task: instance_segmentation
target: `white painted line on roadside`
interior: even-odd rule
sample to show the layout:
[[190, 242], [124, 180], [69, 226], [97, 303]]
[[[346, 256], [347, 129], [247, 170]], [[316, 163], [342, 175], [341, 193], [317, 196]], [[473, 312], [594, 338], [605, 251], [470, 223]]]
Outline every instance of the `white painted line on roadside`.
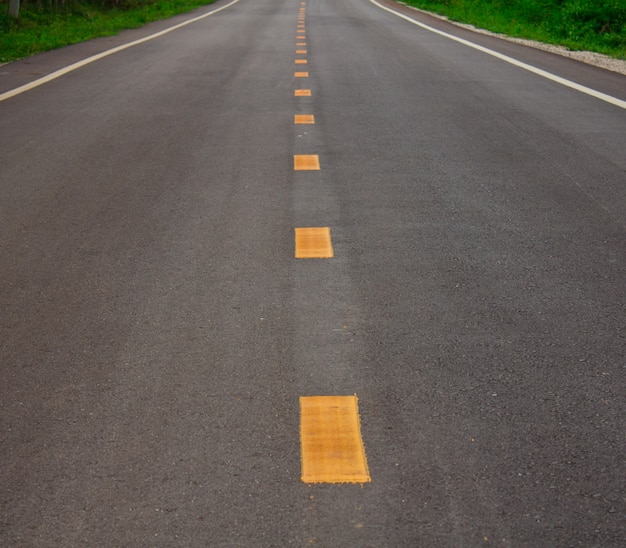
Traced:
[[520, 61], [508, 56], [445, 32], [441, 31], [382, 5], [375, 0], [369, 0], [372, 4], [409, 22], [424, 29], [467, 46], [492, 56], [542, 77], [601, 100], [619, 107], [626, 110], [626, 101], [614, 97], [574, 82]]
[[91, 63], [124, 50], [162, 36], [180, 28], [208, 17], [236, 4], [240, 0], [233, 0], [233, 1], [219, 8], [197, 17], [173, 26], [151, 35], [105, 51], [72, 64], [31, 82], [0, 94], [0, 102], [40, 86]]

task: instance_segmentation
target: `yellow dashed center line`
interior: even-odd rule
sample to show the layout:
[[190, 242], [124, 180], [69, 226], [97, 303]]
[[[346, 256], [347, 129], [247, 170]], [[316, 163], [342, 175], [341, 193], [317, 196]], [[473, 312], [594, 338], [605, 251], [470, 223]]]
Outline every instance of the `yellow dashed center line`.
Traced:
[[301, 480], [306, 483], [365, 483], [371, 481], [360, 430], [360, 421], [358, 411], [358, 401], [356, 396], [311, 396], [300, 398], [300, 426], [302, 469]]
[[332, 245], [331, 235], [329, 227], [305, 227], [301, 228], [295, 228], [295, 258], [302, 259], [311, 259], [334, 258], [334, 251]]
[[294, 155], [294, 170], [320, 170], [319, 155]]
[[[301, 481], [307, 483], [365, 483], [371, 480], [360, 429], [360, 422], [357, 396], [309, 396], [300, 398]], [[295, 227], [295, 259], [321, 259], [334, 257], [330, 227]], [[319, 155], [294, 155], [294, 170], [320, 170]], [[304, 8], [302, 7], [299, 15], [296, 48], [306, 47], [304, 25]], [[314, 114], [295, 114], [293, 124], [315, 124]], [[311, 89], [295, 89], [294, 96], [311, 96]], [[300, 78], [309, 76], [309, 72], [295, 72], [294, 77]], [[308, 64], [307, 59], [296, 59], [293, 63], [301, 65]], [[296, 49], [296, 55], [307, 55], [307, 49]], [[306, 2], [299, 2], [303, 7]]]
[[309, 125], [315, 124], [315, 120], [314, 115], [302, 114], [300, 115], [294, 115], [294, 124], [311, 124]]

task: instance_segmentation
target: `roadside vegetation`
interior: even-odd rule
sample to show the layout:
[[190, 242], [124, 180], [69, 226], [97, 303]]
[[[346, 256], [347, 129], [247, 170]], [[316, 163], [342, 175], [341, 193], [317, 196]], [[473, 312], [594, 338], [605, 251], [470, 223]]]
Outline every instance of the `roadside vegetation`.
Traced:
[[[626, 0], [402, 0], [408, 4], [447, 16], [452, 20], [466, 23], [495, 32], [564, 46], [573, 50], [590, 50], [626, 60]], [[215, 0], [22, 0], [18, 20], [8, 15], [8, 0], [0, 0], [0, 62], [6, 62], [44, 51], [96, 37], [112, 35], [124, 29], [140, 27], [148, 22], [173, 16], [213, 2]]]
[[174, 15], [192, 10], [200, 6], [210, 4], [216, 0], [22, 0], [18, 20], [8, 15], [8, 0], [0, 0], [0, 63], [26, 57], [33, 54], [98, 37], [114, 35], [123, 29], [136, 28], [152, 21], [168, 18]]
[[406, 4], [443, 15], [454, 21], [466, 23], [491, 31], [517, 37], [531, 39], [551, 44], [561, 45], [573, 50], [586, 50], [598, 52], [617, 58], [626, 59], [626, 0], [403, 0]]

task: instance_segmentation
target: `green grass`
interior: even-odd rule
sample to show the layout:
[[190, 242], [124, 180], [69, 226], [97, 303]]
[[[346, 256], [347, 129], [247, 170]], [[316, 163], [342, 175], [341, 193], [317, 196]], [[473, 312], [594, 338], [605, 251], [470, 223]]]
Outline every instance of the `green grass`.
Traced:
[[[453, 20], [467, 23], [496, 32], [565, 46], [573, 50], [591, 50], [626, 60], [626, 0], [404, 0], [408, 4], [445, 15]], [[19, 21], [8, 17], [8, 0], [0, 0], [0, 62], [5, 62], [92, 38], [117, 34], [120, 30], [139, 27], [148, 22], [166, 18], [213, 2], [215, 0], [23, 0]]]
[[552, 44], [562, 45], [573, 50], [587, 50], [602, 53], [617, 58], [626, 59], [626, 0], [402, 0], [407, 4], [447, 16], [454, 21], [467, 23], [483, 29], [518, 37], [532, 39]]
[[163, 19], [209, 4], [216, 0], [165, 0], [147, 4], [123, 7], [108, 7], [103, 4], [73, 3], [59, 9], [43, 8], [27, 5], [20, 8], [20, 16], [17, 21], [8, 16], [8, 4], [6, 0], [0, 2], [0, 62], [6, 62], [26, 57], [34, 54], [97, 37], [114, 35], [124, 29], [137, 28], [151, 21]]

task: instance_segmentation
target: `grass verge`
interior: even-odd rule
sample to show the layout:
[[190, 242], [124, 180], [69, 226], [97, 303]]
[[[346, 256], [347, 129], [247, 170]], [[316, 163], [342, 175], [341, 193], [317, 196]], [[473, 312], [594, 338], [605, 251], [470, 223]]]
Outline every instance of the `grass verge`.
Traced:
[[470, 24], [483, 29], [516, 37], [535, 40], [550, 44], [561, 45], [572, 50], [587, 50], [605, 54], [618, 59], [626, 59], [626, 2], [622, 0], [402, 0], [406, 4], [443, 15], [454, 21]]
[[0, 2], [0, 62], [7, 62], [52, 49], [98, 37], [115, 35], [121, 30], [140, 27], [149, 22], [167, 18], [214, 2], [216, 0], [164, 0], [151, 3], [124, 8], [92, 4], [73, 3], [57, 9], [43, 8], [27, 5], [20, 9], [20, 19], [16, 20], [8, 16], [8, 5], [6, 1]]

